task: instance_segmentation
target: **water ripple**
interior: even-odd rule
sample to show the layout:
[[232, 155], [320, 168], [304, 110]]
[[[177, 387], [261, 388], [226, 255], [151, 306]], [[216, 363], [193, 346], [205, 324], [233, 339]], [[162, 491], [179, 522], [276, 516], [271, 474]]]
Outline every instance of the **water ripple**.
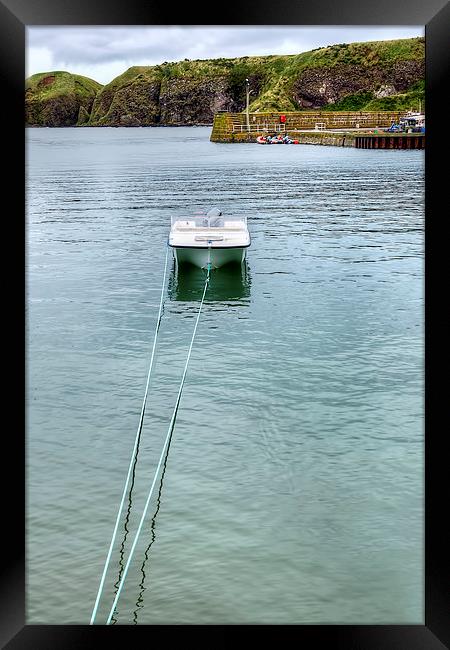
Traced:
[[[117, 608], [116, 624], [239, 623], [417, 623], [422, 621], [423, 439], [423, 370], [424, 172], [422, 151], [377, 151], [311, 146], [277, 148], [210, 143], [210, 129], [28, 129], [27, 134], [27, 331], [28, 623], [87, 624], [109, 542], [137, 426], [153, 338], [170, 216], [182, 211], [219, 205], [224, 212], [248, 216], [252, 239], [246, 267], [238, 273], [213, 272], [198, 329], [167, 464], [145, 526]], [[194, 269], [178, 276], [172, 264], [137, 466], [98, 620], [107, 615], [141, 514], [171, 416], [203, 287], [204, 273]]]

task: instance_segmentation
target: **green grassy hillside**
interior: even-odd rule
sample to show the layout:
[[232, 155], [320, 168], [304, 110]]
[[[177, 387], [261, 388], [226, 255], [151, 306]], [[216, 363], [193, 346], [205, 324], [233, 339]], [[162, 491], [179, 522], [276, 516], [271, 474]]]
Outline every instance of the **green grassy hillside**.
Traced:
[[26, 80], [25, 93], [26, 123], [30, 125], [61, 126], [70, 126], [88, 121], [94, 99], [102, 87], [99, 83], [89, 78], [62, 71], [47, 72], [35, 74]]
[[[425, 105], [424, 77], [425, 73], [425, 38], [396, 40], [333, 45], [294, 55], [279, 55], [171, 62], [153, 66], [132, 67], [103, 87], [92, 80], [62, 72], [47, 73], [31, 77], [27, 83], [27, 115], [29, 123], [53, 125], [72, 119], [76, 124], [119, 126], [150, 125], [211, 124], [215, 113], [220, 110], [239, 112], [245, 110], [247, 78], [250, 85], [250, 112], [317, 110], [402, 110]], [[59, 107], [64, 114], [57, 115]]]

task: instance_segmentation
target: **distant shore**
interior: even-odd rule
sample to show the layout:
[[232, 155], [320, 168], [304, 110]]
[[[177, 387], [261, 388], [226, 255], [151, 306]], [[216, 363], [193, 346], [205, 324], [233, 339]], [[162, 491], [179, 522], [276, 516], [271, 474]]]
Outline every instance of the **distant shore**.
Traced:
[[25, 97], [25, 122], [30, 125], [55, 126], [209, 126], [219, 111], [242, 113], [248, 108], [251, 113], [265, 113], [269, 111], [396, 111], [414, 108], [425, 101], [425, 38], [417, 38], [332, 45], [297, 54], [283, 55], [248, 56], [230, 59], [186, 60], [150, 66], [133, 66], [105, 85], [86, 77], [61, 70], [47, 71], [35, 74], [26, 80]]

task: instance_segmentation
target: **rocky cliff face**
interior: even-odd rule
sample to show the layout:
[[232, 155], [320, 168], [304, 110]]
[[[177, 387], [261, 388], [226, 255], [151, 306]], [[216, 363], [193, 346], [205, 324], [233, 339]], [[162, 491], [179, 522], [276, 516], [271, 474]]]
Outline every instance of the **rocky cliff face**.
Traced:
[[[89, 80], [65, 73], [48, 73], [34, 76], [29, 80], [26, 95], [27, 123], [54, 126], [74, 124], [96, 126], [134, 126], [212, 124], [216, 111], [242, 112], [246, 107], [246, 78], [252, 90], [250, 108], [252, 112], [311, 109], [362, 110], [404, 109], [410, 101], [420, 98], [423, 103], [425, 64], [424, 38], [337, 45], [296, 55], [249, 57], [203, 61], [189, 61], [131, 68], [104, 87]], [[65, 80], [65, 92], [57, 75], [69, 75]], [[58, 92], [48, 93], [48, 88], [59, 84]]]
[[[222, 110], [241, 112], [245, 106], [245, 81], [236, 82], [232, 74], [219, 68], [212, 72], [207, 70], [199, 74], [193, 61], [189, 67], [185, 66], [184, 74], [169, 74], [161, 67], [132, 69], [106, 86], [98, 93], [92, 108], [89, 125], [129, 126], [212, 124], [215, 112]], [[261, 88], [262, 78], [257, 75], [250, 75], [249, 80], [252, 85], [254, 93]]]
[[213, 114], [220, 110], [231, 110], [234, 103], [230, 93], [226, 77], [220, 77], [201, 79], [176, 79], [167, 81], [161, 86], [160, 103], [161, 110], [160, 117], [161, 123], [169, 125], [189, 124], [196, 123], [210, 124]]
[[26, 124], [32, 126], [71, 126], [88, 122], [94, 99], [102, 86], [94, 80], [65, 72], [56, 71], [56, 72], [41, 73], [34, 75], [27, 80], [25, 94], [25, 114]]
[[349, 95], [365, 92], [371, 93], [378, 98], [406, 93], [410, 87], [425, 77], [425, 61], [410, 60], [395, 62], [388, 66], [376, 65], [370, 67], [359, 64], [337, 65], [329, 68], [323, 67], [306, 69], [292, 85], [292, 97], [299, 107], [309, 109], [332, 108], [332, 104], [339, 102]]

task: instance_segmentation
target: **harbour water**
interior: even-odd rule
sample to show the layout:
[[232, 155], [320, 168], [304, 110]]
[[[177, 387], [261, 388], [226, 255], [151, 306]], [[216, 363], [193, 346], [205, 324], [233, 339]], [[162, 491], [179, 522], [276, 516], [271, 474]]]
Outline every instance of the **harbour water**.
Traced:
[[[252, 240], [245, 269], [214, 271], [201, 316], [173, 438], [114, 617], [113, 624], [262, 623], [423, 624], [424, 440], [424, 151], [372, 150], [305, 145], [272, 147], [210, 143], [210, 128], [90, 128], [28, 129], [27, 134], [27, 416], [26, 445], [27, 489], [27, 624], [88, 624], [109, 546], [137, 428], [156, 322], [170, 217], [217, 205], [226, 213], [247, 216]], [[154, 370], [131, 496], [126, 502], [96, 622], [104, 624], [145, 503], [173, 409], [205, 278], [200, 269], [177, 275], [171, 263]]]

